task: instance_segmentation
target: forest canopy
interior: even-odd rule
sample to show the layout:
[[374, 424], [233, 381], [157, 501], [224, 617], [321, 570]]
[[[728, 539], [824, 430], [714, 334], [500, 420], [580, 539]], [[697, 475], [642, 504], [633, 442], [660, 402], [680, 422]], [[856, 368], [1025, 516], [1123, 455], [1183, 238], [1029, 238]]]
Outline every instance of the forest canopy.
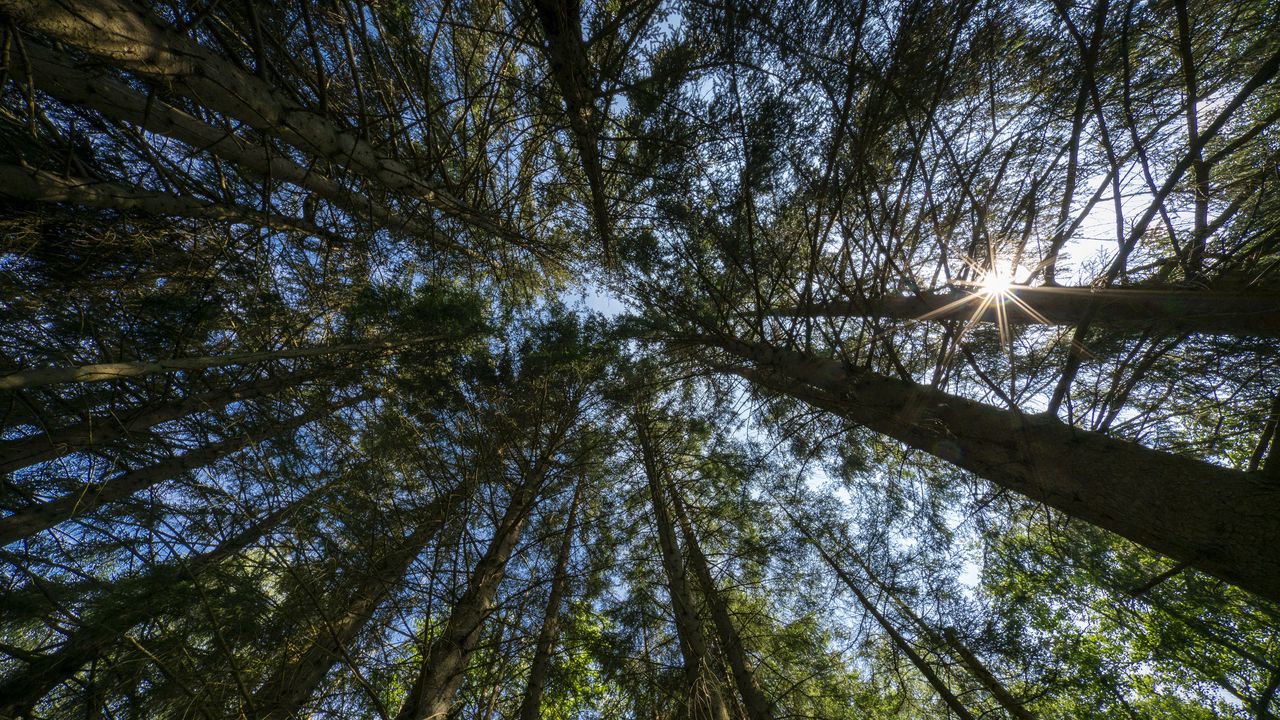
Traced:
[[252, 718], [764, 720], [1278, 718], [1280, 713], [1280, 3], [1275, 0], [641, 0], [298, 0], [0, 0], [0, 718]]

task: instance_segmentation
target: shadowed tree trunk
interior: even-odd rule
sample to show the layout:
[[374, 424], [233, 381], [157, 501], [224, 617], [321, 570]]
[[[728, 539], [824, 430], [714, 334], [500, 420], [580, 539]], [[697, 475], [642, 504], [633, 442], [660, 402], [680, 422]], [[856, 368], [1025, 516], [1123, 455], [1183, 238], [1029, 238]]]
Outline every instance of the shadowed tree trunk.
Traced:
[[236, 134], [210, 125], [156, 98], [139, 93], [127, 84], [100, 70], [80, 66], [59, 53], [33, 43], [27, 43], [24, 58], [30, 62], [33, 81], [40, 87], [66, 102], [96, 110], [111, 118], [134, 124], [145, 129], [177, 139], [195, 148], [202, 149], [260, 178], [287, 182], [310, 191], [355, 217], [367, 217], [393, 232], [404, 232], [430, 239], [440, 247], [459, 247], [456, 242], [443, 236], [438, 230], [412, 218], [402, 216], [367, 197], [361, 197], [321, 174], [317, 168], [302, 167], [288, 158], [248, 141]]
[[551, 586], [546, 607], [522, 701], [517, 717], [521, 720], [540, 720], [542, 699], [550, 669], [554, 646], [559, 634], [560, 618], [562, 599], [567, 591], [569, 579], [568, 571], [582, 490], [586, 486], [585, 479], [580, 479], [573, 495], [565, 525], [563, 538], [558, 552]]
[[550, 66], [552, 75], [564, 99], [570, 128], [588, 184], [591, 210], [607, 262], [613, 263], [612, 223], [605, 191], [601, 155], [598, 144], [599, 133], [595, 105], [595, 92], [591, 76], [586, 44], [583, 38], [580, 0], [532, 0], [546, 41], [542, 48]]
[[411, 565], [456, 509], [473, 490], [471, 481], [440, 496], [427, 506], [414, 511], [414, 516], [421, 519], [412, 533], [396, 548], [386, 554], [373, 566], [360, 573], [356, 584], [335, 617], [324, 620], [321, 627], [304, 651], [276, 670], [253, 695], [251, 716], [263, 720], [285, 720], [296, 717], [335, 665], [347, 659], [347, 648], [360, 634], [389, 593], [403, 580]]
[[998, 409], [929, 387], [845, 366], [840, 362], [735, 339], [703, 340], [705, 344], [721, 348], [752, 364], [720, 367], [747, 379], [763, 389], [787, 395], [832, 412], [972, 472], [999, 485], [1116, 534], [1272, 600], [1280, 600], [1280, 554], [1264, 552], [1280, 534], [1280, 488], [1255, 473], [1244, 473], [1071, 427], [1052, 417]]
[[0, 196], [31, 202], [62, 203], [119, 211], [138, 211], [151, 215], [230, 222], [265, 229], [290, 230], [325, 238], [337, 244], [344, 244], [348, 239], [301, 219], [229, 204], [199, 199], [195, 197], [130, 187], [119, 183], [83, 177], [69, 177], [33, 168], [0, 164]]
[[[475, 226], [513, 240], [522, 241], [518, 233], [504, 227], [459, 201], [441, 188], [424, 180], [420, 173], [381, 153], [371, 142], [342, 129], [321, 114], [298, 105], [296, 101], [264, 79], [239, 69], [235, 64], [166, 26], [146, 9], [129, 0], [66, 0], [55, 4], [26, 0], [5, 0], [0, 3], [0, 13], [20, 27], [37, 31], [87, 52], [91, 56], [153, 82], [161, 83], [170, 91], [192, 98], [211, 110], [231, 116], [255, 129], [379, 183], [390, 191], [408, 194]], [[453, 250], [466, 250], [451, 242]]]
[[84, 515], [106, 504], [120, 500], [191, 470], [208, 465], [254, 444], [295, 430], [309, 423], [367, 399], [367, 394], [334, 403], [327, 403], [261, 429], [237, 435], [205, 447], [144, 467], [126, 472], [103, 482], [86, 484], [80, 490], [57, 499], [43, 502], [22, 508], [0, 520], [0, 547], [53, 527], [78, 515]]
[[172, 610], [177, 604], [192, 601], [184, 592], [199, 575], [214, 565], [241, 552], [277, 527], [317, 493], [317, 489], [273, 512], [211, 550], [175, 563], [156, 567], [140, 577], [126, 579], [80, 621], [79, 627], [61, 643], [56, 651], [39, 656], [23, 670], [12, 674], [0, 684], [0, 718], [27, 716], [36, 703], [59, 685], [69, 680], [82, 668], [111, 650], [130, 629]]
[[[685, 565], [682, 560], [674, 528], [662, 487], [662, 469], [659, 464], [659, 456], [649, 432], [649, 418], [637, 412], [634, 422], [650, 493], [650, 501], [671, 603], [681, 651], [684, 660], [685, 680], [693, 717], [709, 720], [728, 720], [729, 715], [714, 668], [701, 620], [698, 616], [692, 593], [688, 585]], [[706, 703], [701, 702], [705, 688]]]
[[1015, 287], [1008, 289], [1006, 298], [998, 296], [988, 304], [979, 288], [973, 292], [925, 293], [918, 296], [887, 296], [862, 302], [852, 301], [833, 302], [803, 307], [784, 307], [769, 312], [774, 316], [795, 317], [833, 317], [848, 316], [879, 317], [906, 320], [948, 320], [1019, 324], [1078, 325], [1092, 317], [1092, 326], [1140, 331], [1149, 330], [1162, 334], [1201, 333], [1248, 336], [1280, 337], [1280, 295], [1174, 290], [1047, 287]]
[[0, 472], [9, 472], [85, 449], [110, 443], [159, 424], [184, 417], [193, 413], [218, 410], [230, 404], [268, 395], [318, 376], [316, 371], [305, 371], [278, 377], [260, 379], [238, 387], [216, 390], [179, 400], [160, 404], [131, 413], [118, 412], [94, 416], [85, 422], [65, 426], [46, 432], [19, 439], [0, 442]]
[[467, 664], [479, 641], [484, 622], [491, 609], [511, 555], [548, 474], [553, 457], [568, 430], [569, 423], [563, 420], [552, 434], [547, 446], [512, 493], [507, 509], [495, 528], [489, 545], [468, 579], [467, 588], [454, 606], [441, 633], [424, 652], [422, 665], [405, 701], [396, 716], [397, 720], [440, 720], [446, 716], [463, 681]]
[[[846, 548], [843, 553], [851, 557], [883, 595], [896, 605], [902, 614], [935, 646], [949, 649], [1010, 715], [1021, 720], [1036, 720], [1036, 716], [1031, 713], [963, 642], [955, 631], [948, 627], [939, 632], [927, 623], [883, 581], [861, 557]], [[819, 548], [820, 554], [847, 585], [851, 580], [844, 569], [823, 549]], [[811, 532], [786, 510], [794, 525], [814, 546], [818, 544]]]
[[728, 658], [730, 667], [750, 720], [771, 720], [773, 716], [772, 710], [757, 680], [738, 631], [731, 618], [727, 603], [714, 581], [707, 561], [677, 489], [668, 481], [663, 483], [685, 538], [690, 564], [706, 598], [721, 647]]

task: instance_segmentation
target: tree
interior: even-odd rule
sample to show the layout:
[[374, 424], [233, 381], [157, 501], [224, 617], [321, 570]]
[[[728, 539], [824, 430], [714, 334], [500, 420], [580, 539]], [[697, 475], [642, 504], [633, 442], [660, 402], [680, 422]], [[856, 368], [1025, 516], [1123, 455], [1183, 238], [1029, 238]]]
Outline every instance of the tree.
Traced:
[[431, 0], [192, 3], [188, 0], [0, 0], [0, 624], [0, 714], [30, 717], [631, 717], [645, 720], [954, 717], [1274, 717], [1280, 709], [1277, 443], [1280, 46], [1268, 3], [963, 0], [738, 3]]

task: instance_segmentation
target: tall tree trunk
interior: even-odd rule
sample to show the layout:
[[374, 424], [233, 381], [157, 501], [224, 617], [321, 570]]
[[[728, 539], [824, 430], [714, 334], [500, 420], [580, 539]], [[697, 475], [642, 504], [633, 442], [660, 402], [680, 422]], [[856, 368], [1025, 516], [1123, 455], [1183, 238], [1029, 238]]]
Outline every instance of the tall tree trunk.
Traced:
[[975, 720], [974, 715], [965, 707], [937, 673], [912, 646], [893, 624], [862, 591], [853, 579], [830, 555], [819, 541], [815, 539], [801, 526], [797, 526], [842, 581], [854, 594], [857, 600], [887, 633], [896, 647], [907, 657], [939, 695], [946, 705], [962, 720]]
[[207, 369], [260, 362], [319, 356], [334, 353], [385, 350], [395, 349], [412, 343], [441, 339], [435, 336], [400, 340], [378, 340], [317, 347], [288, 348], [235, 355], [174, 358], [151, 361], [130, 361], [25, 370], [0, 377], [0, 390], [15, 390], [52, 384], [79, 382], [100, 382], [165, 373]]
[[216, 390], [175, 401], [159, 404], [130, 413], [116, 412], [93, 416], [87, 421], [18, 439], [0, 442], [0, 473], [9, 472], [95, 446], [100, 446], [166, 422], [198, 412], [217, 410], [233, 403], [261, 397], [298, 384], [316, 376], [317, 372], [307, 371], [276, 377], [264, 378], [236, 387]]
[[347, 648], [370, 622], [376, 610], [395, 587], [402, 582], [411, 565], [451, 515], [452, 511], [472, 492], [474, 483], [465, 482], [435, 499], [429, 505], [413, 512], [420, 521], [409, 536], [396, 548], [386, 554], [372, 567], [363, 572], [354, 590], [340, 603], [342, 607], [336, 617], [324, 620], [319, 631], [304, 650], [275, 671], [254, 694], [249, 716], [263, 720], [285, 720], [298, 716], [304, 704], [311, 698], [335, 664], [347, 658]]
[[396, 716], [396, 720], [444, 720], [463, 681], [467, 664], [479, 641], [485, 620], [490, 612], [509, 560], [548, 473], [552, 455], [560, 443], [553, 439], [518, 487], [513, 491], [507, 509], [495, 529], [489, 545], [468, 579], [467, 588], [455, 604], [441, 633], [424, 653], [422, 665], [405, 701]]
[[150, 215], [222, 221], [266, 229], [295, 231], [328, 239], [337, 244], [345, 244], [347, 239], [306, 220], [232, 204], [204, 200], [185, 194], [176, 194], [134, 187], [87, 177], [71, 177], [34, 168], [0, 163], [0, 196], [29, 202], [62, 203], [120, 211], [139, 211]]
[[[518, 242], [526, 240], [519, 234], [467, 206], [444, 190], [422, 179], [422, 174], [384, 154], [368, 141], [339, 127], [323, 115], [306, 108], [267, 81], [242, 70], [232, 62], [170, 28], [160, 18], [131, 0], [67, 0], [54, 4], [30, 0], [4, 0], [0, 2], [0, 13], [18, 27], [44, 34], [85, 51], [89, 55], [201, 103], [204, 107], [234, 118], [267, 135], [280, 138], [295, 147], [353, 171], [391, 191], [418, 199], [477, 227]], [[462, 249], [451, 242], [452, 249]]]
[[966, 667], [982, 684], [1010, 715], [1021, 720], [1035, 720], [1037, 716], [1031, 713], [985, 665], [962, 640], [953, 628], [943, 628], [942, 635], [947, 645]]
[[100, 484], [92, 483], [84, 485], [80, 490], [57, 499], [43, 502], [22, 508], [0, 520], [0, 547], [51, 528], [77, 515], [84, 515], [108, 503], [120, 500], [191, 470], [210, 464], [253, 444], [287, 433], [339, 410], [367, 399], [367, 394], [334, 403], [327, 403], [265, 428], [233, 436], [203, 448], [144, 467], [123, 473]]
[[562, 599], [568, 589], [568, 572], [581, 494], [587, 482], [584, 478], [579, 480], [571, 502], [564, 530], [564, 537], [559, 548], [547, 603], [521, 705], [517, 715], [520, 720], [538, 720], [541, 716], [541, 703], [551, 665], [553, 650], [558, 637]]
[[1280, 427], [1280, 393], [1276, 393], [1272, 401], [1269, 413], [1260, 434], [1259, 440], [1251, 456], [1248, 467], [1250, 471], [1262, 471], [1273, 479], [1280, 479], [1280, 438], [1276, 435]]
[[[686, 685], [693, 718], [701, 720], [728, 720], [729, 714], [714, 667], [701, 621], [698, 615], [692, 592], [688, 586], [685, 565], [682, 560], [673, 522], [668, 510], [668, 503], [662, 488], [663, 469], [659, 463], [659, 455], [649, 431], [649, 418], [637, 412], [634, 422], [650, 493], [651, 506], [676, 627], [679, 643], [685, 666]], [[704, 689], [706, 702], [702, 702]]]
[[53, 50], [29, 42], [24, 45], [24, 58], [30, 63], [32, 80], [41, 88], [70, 104], [94, 109], [111, 118], [134, 124], [147, 130], [177, 139], [196, 149], [206, 151], [260, 178], [287, 182], [310, 191], [354, 217], [367, 217], [393, 233], [404, 232], [428, 239], [440, 247], [451, 247], [470, 252], [427, 224], [397, 213], [365, 196], [359, 196], [312, 168], [304, 167], [264, 146], [247, 141], [235, 133], [215, 127], [154, 97], [139, 92], [102, 69], [88, 68]]
[[735, 339], [705, 340], [751, 363], [720, 368], [740, 375], [764, 389], [788, 395], [827, 410], [961, 467], [1008, 489], [1100, 527], [1271, 600], [1280, 601], [1280, 554], [1273, 549], [1280, 534], [1280, 488], [1256, 474], [1240, 472], [1071, 427], [1052, 417], [998, 409], [922, 385], [847, 367], [840, 362]]
[[772, 710], [756, 678], [739, 633], [732, 620], [726, 601], [717, 587], [711, 574], [709, 564], [701, 548], [696, 534], [678, 491], [670, 482], [665, 482], [667, 493], [686, 540], [690, 564], [703, 590], [722, 649], [726, 654], [749, 720], [772, 720]]
[[564, 100], [570, 128], [587, 181], [592, 215], [599, 233], [606, 262], [611, 265], [614, 260], [611, 216], [605, 191], [601, 155], [598, 144], [598, 123], [595, 117], [595, 93], [586, 46], [582, 36], [581, 0], [532, 0], [546, 41], [542, 46], [554, 79]]
[[980, 290], [882, 297], [862, 302], [842, 301], [772, 310], [770, 315], [788, 317], [832, 317], [851, 316], [880, 317], [905, 320], [974, 320], [987, 323], [1077, 325], [1092, 317], [1092, 326], [1138, 331], [1148, 330], [1161, 334], [1201, 333], [1280, 338], [1280, 296], [1254, 293], [1116, 288], [1014, 287], [989, 302]]
[[140, 577], [125, 579], [81, 621], [79, 629], [67, 637], [54, 652], [39, 656], [23, 670], [12, 674], [0, 684], [0, 717], [19, 717], [28, 715], [36, 703], [59, 685], [69, 680], [82, 668], [107, 653], [130, 629], [171, 611], [177, 605], [191, 600], [184, 592], [198, 576], [214, 565], [241, 552], [274, 529], [313, 497], [319, 488], [274, 511], [213, 549], [175, 563], [156, 567]]

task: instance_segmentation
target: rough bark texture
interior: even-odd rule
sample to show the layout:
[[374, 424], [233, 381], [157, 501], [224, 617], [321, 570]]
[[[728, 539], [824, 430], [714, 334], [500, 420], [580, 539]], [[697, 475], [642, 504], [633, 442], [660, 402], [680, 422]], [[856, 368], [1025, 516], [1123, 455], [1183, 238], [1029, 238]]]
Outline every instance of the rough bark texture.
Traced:
[[144, 467], [123, 473], [100, 484], [86, 484], [78, 491], [54, 500], [38, 503], [21, 509], [0, 520], [0, 547], [51, 528], [78, 515], [83, 515], [109, 503], [120, 500], [191, 470], [210, 464], [253, 444], [293, 431], [300, 427], [366, 398], [361, 396], [333, 404], [326, 404], [265, 428], [237, 435], [203, 448]]
[[54, 652], [40, 656], [20, 672], [13, 673], [0, 684], [0, 717], [20, 717], [28, 715], [37, 702], [59, 685], [69, 680], [83, 667], [112, 649], [125, 632], [171, 610], [175, 604], [191, 601], [183, 592], [192, 580], [217, 563], [244, 550], [276, 527], [310, 499], [314, 493], [308, 494], [273, 512], [213, 549], [175, 564], [157, 567], [141, 577], [127, 579], [100, 605], [81, 620], [79, 629], [67, 637]]
[[926, 293], [916, 296], [888, 296], [865, 302], [835, 302], [805, 307], [784, 308], [773, 311], [773, 315], [810, 317], [851, 316], [881, 317], [908, 320], [972, 320], [991, 323], [1002, 321], [1013, 324], [1077, 325], [1092, 317], [1092, 326], [1133, 330], [1149, 330], [1163, 334], [1200, 333], [1247, 336], [1280, 337], [1280, 296], [1273, 295], [1206, 291], [1048, 287], [1013, 287], [1008, 291], [1011, 298], [984, 306], [981, 297], [973, 292]]
[[84, 422], [66, 426], [20, 439], [0, 442], [0, 472], [9, 472], [91, 447], [103, 445], [166, 422], [184, 417], [193, 413], [220, 409], [230, 404], [264, 396], [294, 385], [314, 376], [313, 371], [259, 380], [237, 387], [212, 391], [177, 401], [164, 403], [130, 413], [119, 412], [93, 416]]
[[[682, 561], [674, 527], [663, 490], [658, 454], [649, 435], [648, 418], [638, 415], [635, 424], [650, 495], [656, 530], [681, 652], [684, 660], [687, 691], [690, 695], [691, 716], [708, 720], [728, 720], [729, 714], [714, 672], [702, 623], [698, 616], [692, 593], [688, 585], [685, 565]], [[705, 690], [705, 702], [702, 694]]]
[[726, 368], [768, 390], [785, 394], [830, 411], [961, 467], [1012, 491], [1110, 531], [1271, 600], [1280, 602], [1280, 554], [1273, 549], [1280, 534], [1280, 487], [1256, 473], [1244, 473], [1068, 426], [1054, 417], [998, 409], [925, 386], [847, 367], [838, 361], [808, 356], [756, 343], [730, 339], [711, 343], [751, 362], [751, 366]]

